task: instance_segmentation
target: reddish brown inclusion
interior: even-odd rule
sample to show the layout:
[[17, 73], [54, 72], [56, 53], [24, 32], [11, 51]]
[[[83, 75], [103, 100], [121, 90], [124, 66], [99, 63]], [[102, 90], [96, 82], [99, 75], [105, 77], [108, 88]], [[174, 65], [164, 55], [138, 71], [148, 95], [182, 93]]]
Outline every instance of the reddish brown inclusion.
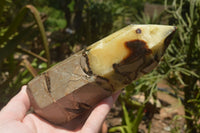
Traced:
[[133, 40], [125, 42], [125, 46], [128, 50], [129, 52], [128, 56], [124, 58], [123, 62], [126, 63], [126, 62], [130, 62], [130, 60], [135, 59], [137, 57], [138, 57], [151, 54], [152, 53], [151, 49], [149, 49], [145, 41], [139, 40]]

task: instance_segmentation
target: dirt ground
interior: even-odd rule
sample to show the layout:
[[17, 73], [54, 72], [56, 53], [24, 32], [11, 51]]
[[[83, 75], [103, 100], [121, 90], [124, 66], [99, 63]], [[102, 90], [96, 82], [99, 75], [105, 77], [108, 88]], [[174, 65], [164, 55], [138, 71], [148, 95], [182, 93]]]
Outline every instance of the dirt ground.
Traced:
[[[180, 133], [184, 133], [185, 124], [184, 117], [184, 108], [181, 102], [179, 99], [166, 93], [167, 92], [159, 91], [157, 93], [157, 104], [156, 111], [153, 116], [150, 124], [149, 120], [148, 120], [144, 118], [139, 126], [139, 133], [148, 133], [149, 127], [150, 129], [150, 133], [171, 133], [169, 132], [175, 133], [179, 132]], [[110, 127], [117, 126], [121, 125], [122, 118], [121, 117], [123, 114], [122, 108], [118, 106], [114, 105], [109, 114], [108, 115], [103, 127], [103, 133], [107, 132], [107, 131]], [[163, 88], [169, 92], [171, 91], [168, 86], [162, 83], [161, 83], [157, 85], [159, 88]], [[142, 101], [145, 97], [141, 95], [138, 95], [133, 97], [139, 101]], [[179, 96], [180, 100], [183, 96], [182, 95]], [[151, 107], [149, 107], [150, 109], [151, 111]]]

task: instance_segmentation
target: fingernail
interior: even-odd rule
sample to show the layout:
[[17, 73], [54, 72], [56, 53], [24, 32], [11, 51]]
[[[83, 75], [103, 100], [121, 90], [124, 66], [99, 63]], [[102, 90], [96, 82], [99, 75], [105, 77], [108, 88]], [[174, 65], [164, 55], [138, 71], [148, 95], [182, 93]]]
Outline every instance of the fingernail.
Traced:
[[27, 85], [23, 85], [21, 89], [22, 92], [26, 92]]
[[112, 96], [114, 103], [116, 101], [119, 96], [121, 92], [121, 90], [120, 90], [116, 92], [112, 95]]

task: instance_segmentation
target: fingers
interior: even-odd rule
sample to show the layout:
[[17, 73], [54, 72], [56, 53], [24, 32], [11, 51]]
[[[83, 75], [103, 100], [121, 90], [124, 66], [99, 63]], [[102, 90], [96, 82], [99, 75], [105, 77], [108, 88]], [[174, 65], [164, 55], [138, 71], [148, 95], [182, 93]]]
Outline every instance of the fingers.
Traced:
[[120, 90], [116, 92], [115, 92], [112, 96], [114, 103], [116, 101], [121, 92], [121, 90]]
[[26, 114], [26, 113], [30, 107], [30, 103], [26, 90], [26, 86], [23, 86], [20, 92], [10, 100], [6, 106], [1, 110], [1, 115], [5, 117], [5, 115], [7, 119], [20, 120], [22, 120]]
[[101, 127], [101, 126], [112, 106], [116, 100], [120, 93], [120, 91], [114, 94], [114, 95], [107, 98], [100, 103], [91, 113], [89, 117], [85, 123], [82, 129], [82, 132], [93, 133], [94, 133], [98, 132]]

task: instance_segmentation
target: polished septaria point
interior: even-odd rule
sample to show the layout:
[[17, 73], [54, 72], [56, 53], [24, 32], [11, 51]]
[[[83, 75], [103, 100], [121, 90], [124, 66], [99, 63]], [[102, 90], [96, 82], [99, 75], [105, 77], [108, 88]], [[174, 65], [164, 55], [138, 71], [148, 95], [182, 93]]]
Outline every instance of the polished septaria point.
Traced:
[[95, 43], [83, 50], [71, 56], [48, 70], [32, 80], [28, 84], [28, 93], [35, 112], [40, 116], [51, 122], [58, 124], [66, 123], [87, 111], [93, 107], [103, 99], [109, 96], [117, 90], [121, 89], [132, 82], [134, 80], [151, 71], [156, 67], [169, 44], [176, 27], [172, 26], [156, 25], [130, 25], [122, 29]]

